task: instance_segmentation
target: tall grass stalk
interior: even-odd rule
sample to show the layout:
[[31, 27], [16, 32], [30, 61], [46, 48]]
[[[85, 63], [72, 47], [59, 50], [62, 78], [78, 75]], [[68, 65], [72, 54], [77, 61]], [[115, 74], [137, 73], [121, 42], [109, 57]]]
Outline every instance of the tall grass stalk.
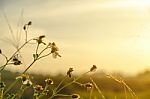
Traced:
[[102, 99], [106, 99], [104, 95], [103, 96], [102, 92], [95, 82], [92, 78], [91, 76], [90, 79], [94, 86], [97, 90], [100, 95], [101, 95]]

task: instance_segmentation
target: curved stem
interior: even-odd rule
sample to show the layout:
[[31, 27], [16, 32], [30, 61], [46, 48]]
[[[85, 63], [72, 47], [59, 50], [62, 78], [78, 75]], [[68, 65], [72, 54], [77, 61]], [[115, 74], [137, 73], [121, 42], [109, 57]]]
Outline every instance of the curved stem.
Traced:
[[7, 65], [16, 54], [27, 44], [32, 40], [34, 39], [31, 39], [26, 42], [19, 48], [13, 53], [15, 54], [11, 54], [13, 55], [8, 59], [7, 58], [7, 62], [3, 65], [1, 70], [0, 71], [1, 72], [4, 70]]
[[[22, 73], [23, 74], [25, 74], [36, 61], [47, 56], [51, 54], [50, 52], [49, 54], [47, 54], [38, 58], [34, 60], [33, 61]], [[18, 81], [18, 79], [14, 81], [8, 88], [4, 93], [5, 95]], [[39, 54], [41, 55], [46, 49], [45, 49]]]
[[102, 99], [106, 99], [104, 95], [103, 95], [101, 90], [100, 89], [97, 85], [92, 78], [91, 76], [90, 79], [94, 85], [100, 95], [101, 95]]
[[18, 81], [18, 79], [16, 79], [6, 90], [4, 93], [4, 95], [15, 85]]
[[[53, 97], [56, 95], [58, 94], [56, 93], [58, 93], [65, 88], [74, 83], [85, 75], [91, 71], [89, 71], [85, 73], [76, 78], [71, 82], [65, 85], [58, 90], [56, 91], [54, 96], [50, 96]], [[49, 99], [51, 99], [50, 97]]]
[[55, 91], [60, 87], [65, 80], [66, 80], [67, 76], [65, 76], [58, 85], [54, 90]]
[[4, 58], [5, 57], [7, 63], [8, 59], [5, 54], [1, 54]]

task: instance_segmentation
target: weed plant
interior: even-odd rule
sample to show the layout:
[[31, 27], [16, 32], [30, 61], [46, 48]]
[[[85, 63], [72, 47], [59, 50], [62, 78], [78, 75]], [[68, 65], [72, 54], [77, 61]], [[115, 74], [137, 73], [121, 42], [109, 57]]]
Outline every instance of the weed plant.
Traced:
[[[45, 86], [40, 85], [38, 84], [34, 84], [34, 82], [32, 82], [31, 75], [26, 72], [38, 61], [48, 56], [52, 55], [53, 58], [61, 57], [60, 53], [59, 55], [59, 50], [55, 42], [51, 42], [47, 43], [44, 42], [45, 35], [40, 35], [40, 36], [29, 39], [28, 38], [28, 31], [33, 22], [30, 21], [21, 28], [23, 29], [25, 34], [24, 42], [19, 46], [15, 47], [16, 49], [16, 51], [9, 57], [6, 56], [0, 48], [0, 55], [4, 57], [2, 58], [5, 58], [5, 63], [1, 66], [0, 67], [0, 99], [21, 99], [21, 98], [24, 93], [28, 88], [32, 88], [34, 90], [33, 99], [59, 99], [56, 97], [64, 97], [72, 99], [82, 99], [84, 98], [80, 97], [80, 93], [76, 93], [68, 94], [60, 93], [67, 87], [68, 87], [73, 84], [77, 84], [78, 86], [83, 87], [88, 90], [90, 90], [89, 93], [89, 99], [93, 99], [92, 98], [94, 94], [92, 92], [96, 90], [99, 94], [100, 97], [97, 99], [107, 99], [103, 94], [99, 87], [95, 82], [93, 79], [93, 75], [92, 75], [96, 70], [97, 69], [96, 65], [94, 65], [86, 72], [76, 77], [73, 76], [73, 72], [74, 70], [72, 67], [67, 70], [69, 71], [66, 71], [66, 76], [62, 79], [58, 85], [54, 85], [57, 87], [52, 88], [54, 87], [51, 86], [55, 84], [56, 83], [52, 81], [54, 80], [50, 78], [45, 79]], [[2, 78], [3, 78], [3, 72], [8, 65], [19, 65], [23, 64], [23, 59], [20, 59], [19, 56], [21, 56], [19, 52], [27, 46], [29, 46], [32, 44], [36, 45], [34, 53], [32, 53], [32, 61], [28, 66], [27, 64], [27, 68], [16, 77], [15, 81], [6, 87], [5, 84], [5, 83]], [[128, 99], [127, 94], [128, 91], [131, 95], [133, 99], [138, 99], [138, 98], [134, 92], [122, 79], [118, 79], [111, 75], [106, 75], [111, 79], [112, 79], [121, 84], [121, 87], [122, 85], [124, 89], [125, 99]], [[18, 82], [22, 84], [21, 85], [14, 94], [9, 92]], [[89, 77], [89, 82], [85, 83], [82, 83], [78, 81], [83, 78], [86, 75], [90, 76]], [[70, 79], [68, 83], [64, 84], [63, 83], [68, 79]], [[8, 23], [8, 25], [11, 32], [12, 32], [11, 27]], [[113, 99], [117, 99], [116, 97]]]

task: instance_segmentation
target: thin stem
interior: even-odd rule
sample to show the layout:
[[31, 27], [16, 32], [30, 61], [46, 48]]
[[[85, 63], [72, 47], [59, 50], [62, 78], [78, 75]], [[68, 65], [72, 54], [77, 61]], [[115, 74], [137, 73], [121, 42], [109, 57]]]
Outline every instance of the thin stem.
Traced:
[[56, 92], [53, 91], [53, 94], [47, 99], [51, 99], [56, 96], [57, 96], [58, 93], [65, 88], [74, 83], [78, 80], [85, 75], [91, 71], [89, 71], [85, 73], [76, 78], [71, 82], [67, 84], [60, 88], [61, 89], [56, 90]]
[[60, 87], [65, 80], [66, 80], [67, 76], [65, 76], [58, 85], [54, 90], [55, 91]]
[[39, 44], [39, 42], [36, 49], [36, 54], [38, 54]]
[[97, 85], [92, 78], [91, 76], [90, 79], [94, 85], [100, 95], [101, 95], [102, 99], [106, 99], [104, 95], [103, 95], [101, 90], [100, 89]]
[[88, 99], [92, 99], [93, 89], [93, 88], [92, 86], [90, 93], [90, 98]]
[[0, 91], [0, 99], [3, 99], [3, 94], [4, 88], [1, 88]]
[[19, 80], [20, 79], [16, 79], [6, 90], [4, 93], [4, 95], [16, 84]]
[[51, 53], [52, 52], [49, 53], [38, 58], [36, 59], [38, 60], [45, 57], [50, 55]]
[[24, 74], [28, 71], [26, 70], [30, 70], [28, 69], [37, 61], [35, 60], [21, 73]]
[[127, 93], [126, 86], [123, 84], [125, 95], [125, 99], [127, 99]]
[[130, 93], [133, 99], [138, 99], [138, 98], [133, 90], [124, 82], [122, 82], [128, 90]]
[[86, 74], [90, 72], [87, 72], [85, 73], [80, 76], [76, 78], [71, 82], [65, 85], [57, 91], [55, 92], [58, 93], [65, 88], [74, 83]]
[[27, 40], [27, 31], [25, 31], [25, 43]]
[[7, 63], [8, 59], [7, 56], [5, 54], [1, 54], [4, 58], [5, 57]]
[[55, 95], [56, 96], [60, 96], [67, 97], [71, 97], [71, 95], [59, 94]]
[[[34, 60], [33, 61], [22, 73], [23, 74], [25, 74], [36, 61], [40, 59], [49, 55], [50, 53], [49, 54], [42, 56]], [[18, 81], [19, 80], [15, 80], [8, 88], [4, 93], [5, 95]], [[43, 50], [41, 54], [44, 52]], [[44, 48], [44, 50], [45, 50], [45, 49]]]
[[13, 55], [8, 59], [7, 58], [7, 62], [2, 66], [1, 65], [2, 69], [0, 71], [1, 72], [2, 72], [9, 62], [10, 60], [11, 62], [11, 60], [22, 48], [32, 40], [34, 39], [31, 39], [26, 42], [19, 48], [13, 53], [15, 54], [11, 54]]
[[107, 75], [108, 77], [112, 79], [121, 84], [122, 84], [127, 88], [133, 99], [138, 99], [138, 98], [135, 93], [123, 80], [119, 80], [116, 78], [110, 75]]

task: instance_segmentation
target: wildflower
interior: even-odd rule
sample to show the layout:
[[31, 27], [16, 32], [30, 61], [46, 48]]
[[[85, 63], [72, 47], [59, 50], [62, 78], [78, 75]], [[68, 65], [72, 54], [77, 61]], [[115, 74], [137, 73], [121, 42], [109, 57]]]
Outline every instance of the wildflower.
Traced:
[[51, 49], [51, 51], [53, 58], [57, 58], [57, 56], [61, 57], [61, 54], [60, 56], [58, 52], [59, 50], [55, 43], [53, 42], [54, 43], [49, 43], [49, 45]]
[[97, 68], [96, 65], [93, 65], [93, 67], [91, 67], [90, 72], [95, 72]]
[[39, 44], [42, 44], [47, 45], [43, 42], [43, 38], [45, 38], [45, 35], [42, 35], [37, 38], [33, 40], [37, 40], [35, 41]]
[[5, 86], [4, 82], [0, 82], [0, 89], [3, 89]]
[[90, 89], [91, 88], [93, 87], [93, 84], [89, 82], [89, 83], [84, 84], [85, 87]]
[[29, 79], [29, 75], [25, 74], [21, 74], [20, 76], [16, 77], [16, 79], [21, 79], [22, 81], [23, 82], [24, 82]]
[[48, 95], [49, 90], [44, 90], [44, 94], [47, 95]]
[[36, 85], [34, 88], [34, 90], [38, 92], [43, 91], [43, 87], [40, 85]]
[[45, 82], [48, 86], [49, 85], [53, 84], [53, 80], [49, 78], [45, 80]]
[[18, 58], [18, 54], [14, 56], [12, 60], [14, 65], [21, 65], [22, 63]]
[[16, 79], [21, 79], [22, 80], [22, 84], [27, 86], [31, 86], [32, 85], [32, 81], [30, 79], [29, 75], [25, 74], [21, 74], [20, 76], [16, 77]]
[[23, 84], [27, 86], [31, 86], [32, 84], [31, 80], [28, 79], [24, 81]]
[[72, 76], [73, 68], [69, 68], [68, 72], [67, 70], [67, 74], [71, 79]]
[[77, 94], [73, 94], [71, 97], [74, 99], [79, 99], [81, 97]]

